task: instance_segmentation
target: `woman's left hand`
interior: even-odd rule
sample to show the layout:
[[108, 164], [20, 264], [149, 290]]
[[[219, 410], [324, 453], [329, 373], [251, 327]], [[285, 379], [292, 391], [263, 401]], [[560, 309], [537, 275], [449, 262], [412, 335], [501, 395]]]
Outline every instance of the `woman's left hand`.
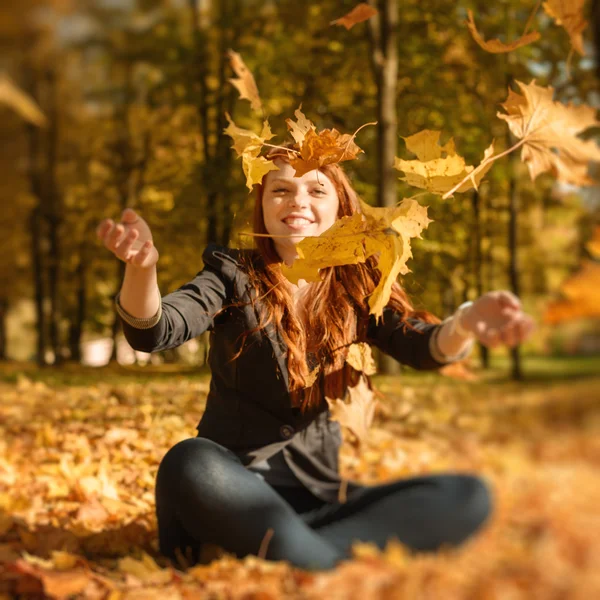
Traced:
[[533, 319], [522, 311], [521, 303], [515, 295], [508, 291], [493, 291], [485, 294], [476, 300], [472, 305], [465, 309], [461, 316], [460, 323], [463, 328], [471, 333], [484, 345], [491, 348], [504, 344], [512, 348], [526, 340], [534, 329]]

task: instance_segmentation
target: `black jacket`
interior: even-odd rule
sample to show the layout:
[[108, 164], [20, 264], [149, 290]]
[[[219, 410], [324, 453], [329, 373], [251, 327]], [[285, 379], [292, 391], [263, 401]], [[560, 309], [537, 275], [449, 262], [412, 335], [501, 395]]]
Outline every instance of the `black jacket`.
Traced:
[[[139, 329], [123, 321], [123, 331], [128, 342], [136, 350], [152, 352], [176, 347], [210, 329], [209, 364], [212, 374], [206, 408], [198, 426], [198, 435], [212, 440], [230, 449], [248, 466], [269, 458], [281, 450], [288, 465], [301, 482], [320, 498], [332, 503], [337, 497], [341, 480], [338, 471], [338, 451], [341, 440], [339, 424], [328, 419], [329, 413], [326, 407], [320, 412], [304, 415], [291, 406], [286, 361], [287, 348], [273, 325], [249, 336], [242, 353], [236, 360], [230, 360], [238, 351], [244, 333], [258, 327], [260, 304], [251, 306], [249, 280], [243, 268], [242, 251], [210, 244], [203, 254], [204, 267], [191, 282], [162, 298], [162, 314], [157, 324], [147, 329]], [[402, 363], [417, 369], [434, 369], [444, 365], [431, 357], [429, 339], [438, 326], [410, 319], [411, 327], [402, 324], [398, 314], [386, 308], [381, 320], [370, 319], [366, 341]]]

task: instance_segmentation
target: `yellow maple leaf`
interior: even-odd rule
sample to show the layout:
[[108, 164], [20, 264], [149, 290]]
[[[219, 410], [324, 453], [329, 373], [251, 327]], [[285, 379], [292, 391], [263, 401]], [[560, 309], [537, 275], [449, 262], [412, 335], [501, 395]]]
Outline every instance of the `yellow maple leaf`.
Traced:
[[367, 3], [360, 3], [344, 16], [330, 22], [330, 25], [338, 25], [343, 26], [348, 30], [358, 23], [363, 22], [376, 15], [378, 11]]
[[262, 110], [262, 104], [254, 77], [251, 72], [245, 64], [240, 54], [232, 50], [228, 50], [228, 55], [230, 59], [230, 64], [237, 78], [228, 79], [238, 90], [242, 99], [246, 99], [250, 101], [252, 109], [256, 111]]
[[548, 0], [543, 3], [543, 7], [545, 11], [559, 26], [563, 26], [569, 35], [572, 47], [582, 56], [585, 54], [584, 50], [582, 33], [586, 28], [588, 23], [584, 17], [585, 0]]
[[[424, 130], [414, 135], [404, 139], [408, 150], [417, 155], [417, 160], [406, 160], [395, 157], [394, 167], [406, 175], [400, 179], [410, 185], [437, 194], [446, 194], [451, 190], [462, 193], [478, 187], [482, 179], [492, 166], [492, 162], [483, 164], [476, 168], [466, 164], [464, 158], [456, 153], [454, 143], [451, 138], [444, 146], [439, 146], [440, 131]], [[485, 150], [484, 161], [493, 155], [494, 148], [493, 143]]]
[[319, 281], [319, 270], [323, 268], [365, 262], [368, 256], [378, 255], [378, 268], [381, 273], [381, 280], [369, 298], [370, 313], [380, 317], [389, 300], [392, 285], [398, 275], [408, 272], [406, 263], [412, 255], [410, 247], [410, 237], [420, 237], [421, 232], [431, 222], [427, 217], [427, 208], [420, 206], [414, 199], [405, 199], [396, 207], [373, 207], [361, 202], [362, 213], [357, 213], [337, 220], [332, 227], [318, 237], [306, 237], [297, 245], [298, 257], [290, 267], [282, 266], [283, 273], [290, 282], [297, 283], [300, 278], [312, 281]]
[[510, 90], [506, 102], [501, 105], [507, 113], [497, 113], [498, 117], [506, 121], [512, 133], [521, 140], [523, 147], [521, 157], [527, 164], [532, 181], [543, 172], [551, 172], [561, 181], [577, 185], [589, 185], [594, 182], [587, 175], [588, 161], [600, 161], [600, 149], [593, 140], [582, 140], [576, 136], [587, 128], [600, 125], [600, 121], [596, 120], [594, 109], [585, 105], [562, 104], [553, 100], [553, 88], [536, 86], [534, 79], [529, 85], [516, 81], [523, 93], [523, 96]]
[[242, 157], [242, 164], [244, 173], [246, 176], [246, 185], [251, 192], [254, 184], [261, 183], [264, 176], [270, 171], [279, 170], [279, 167], [276, 166], [273, 161], [267, 159], [261, 156], [253, 156], [249, 154], [244, 154]]
[[341, 425], [350, 429], [360, 443], [366, 442], [369, 433], [369, 429], [373, 421], [378, 402], [374, 397], [373, 393], [365, 382], [365, 378], [362, 376], [356, 386], [348, 388], [349, 398], [348, 402], [338, 399], [333, 399], [326, 398], [330, 411], [330, 419], [339, 422]]
[[541, 35], [537, 32], [533, 32], [525, 34], [516, 40], [507, 44], [497, 39], [486, 41], [481, 35], [477, 29], [474, 20], [472, 11], [468, 9], [468, 21], [466, 22], [469, 30], [475, 42], [482, 48], [488, 52], [493, 53], [506, 53], [514, 50], [520, 47], [527, 45], [540, 39]]
[[357, 371], [361, 371], [366, 375], [372, 375], [377, 372], [377, 368], [371, 352], [371, 347], [367, 344], [363, 342], [351, 344], [346, 357], [346, 362]]
[[229, 123], [228, 127], [223, 132], [230, 136], [234, 142], [233, 146], [238, 156], [242, 158], [243, 171], [246, 176], [246, 185], [251, 191], [254, 184], [260, 183], [265, 175], [270, 171], [279, 169], [272, 161], [260, 156], [259, 155], [262, 149], [264, 142], [274, 137], [269, 124], [267, 120], [264, 121], [261, 134], [259, 135], [250, 130], [238, 127], [233, 121], [227, 112], [226, 117]]

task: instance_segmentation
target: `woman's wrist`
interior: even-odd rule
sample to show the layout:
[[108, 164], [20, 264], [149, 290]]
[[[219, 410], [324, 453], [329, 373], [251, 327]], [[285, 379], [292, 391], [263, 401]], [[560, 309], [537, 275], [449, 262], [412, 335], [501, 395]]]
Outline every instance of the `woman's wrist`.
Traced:
[[465, 326], [465, 315], [470, 310], [474, 302], [468, 301], [460, 305], [455, 312], [450, 321], [450, 333], [451, 335], [460, 337], [466, 340], [473, 339], [475, 336], [473, 332]]

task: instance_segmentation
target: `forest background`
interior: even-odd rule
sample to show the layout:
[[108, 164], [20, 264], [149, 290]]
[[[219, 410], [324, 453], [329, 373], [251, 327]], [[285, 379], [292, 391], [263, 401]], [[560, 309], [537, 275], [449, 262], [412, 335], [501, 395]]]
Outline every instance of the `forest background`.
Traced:
[[[361, 196], [370, 204], [388, 204], [415, 194], [381, 158], [410, 156], [401, 139], [424, 129], [442, 130], [442, 142], [452, 136], [468, 164], [476, 164], [492, 138], [499, 150], [512, 144], [506, 124], [495, 116], [515, 80], [554, 86], [556, 101], [599, 105], [591, 42], [585, 37], [586, 57], [572, 52], [568, 34], [541, 10], [534, 19], [540, 40], [507, 54], [487, 54], [473, 40], [464, 22], [470, 8], [486, 38], [515, 39], [521, 35], [534, 5], [518, 0], [497, 3], [448, 1], [385, 3], [377, 22], [360, 23], [349, 30], [329, 23], [354, 7], [352, 2], [175, 1], [85, 2], [27, 0], [2, 4], [2, 70], [36, 102], [19, 116], [6, 105], [2, 110], [3, 215], [0, 222], [3, 260], [0, 269], [0, 359], [36, 360], [39, 365], [82, 360], [82, 344], [120, 335], [113, 301], [125, 268], [95, 242], [94, 229], [102, 217], [118, 218], [125, 206], [139, 210], [150, 223], [160, 255], [159, 282], [163, 295], [189, 280], [201, 267], [201, 254], [208, 240], [239, 247], [250, 242], [238, 234], [247, 226], [253, 197], [245, 188], [242, 169], [223, 130], [227, 111], [241, 127], [255, 127], [258, 121], [232, 84], [228, 49], [239, 52], [254, 75], [277, 141], [285, 138], [285, 121], [300, 104], [316, 125], [351, 133], [366, 122], [379, 121], [380, 126], [363, 129], [357, 139], [366, 153], [344, 164]], [[536, 354], [598, 352], [598, 324], [592, 311], [575, 306], [548, 314], [549, 304], [560, 296], [562, 283], [589, 254], [586, 248], [598, 216], [600, 188], [562, 185], [546, 174], [532, 182], [516, 153], [496, 163], [479, 189], [444, 200], [428, 193], [418, 198], [434, 221], [413, 247], [412, 272], [401, 281], [417, 304], [444, 318], [463, 302], [495, 288], [515, 290], [540, 326], [525, 351]], [[207, 340], [190, 348], [163, 353], [162, 360], [204, 363]], [[512, 352], [513, 377], [522, 375], [518, 351]]]
[[[600, 336], [598, 276], [600, 185], [568, 186], [546, 173], [532, 180], [517, 151], [495, 162], [478, 189], [444, 199], [407, 186], [393, 167], [393, 157], [412, 158], [403, 139], [425, 129], [442, 131], [442, 144], [452, 137], [467, 164], [476, 165], [493, 138], [497, 154], [516, 142], [497, 113], [516, 81], [554, 87], [556, 101], [599, 107], [600, 91], [589, 28], [582, 28], [581, 47], [533, 0], [376, 0], [379, 15], [348, 29], [331, 23], [355, 7], [354, 0], [4, 0], [0, 5], [0, 163], [2, 167], [0, 237], [0, 598], [261, 598], [487, 598], [599, 598], [600, 506]], [[163, 295], [190, 280], [202, 267], [201, 254], [208, 241], [243, 247], [253, 200], [225, 129], [227, 111], [238, 126], [257, 130], [261, 121], [231, 83], [230, 49], [239, 53], [253, 73], [277, 143], [286, 138], [286, 121], [299, 106], [319, 129], [334, 127], [347, 134], [372, 121], [356, 137], [365, 154], [343, 164], [365, 202], [388, 207], [416, 194], [433, 222], [412, 245], [411, 272], [400, 279], [417, 305], [445, 318], [462, 303], [492, 289], [513, 289], [537, 322], [537, 332], [522, 349], [475, 352], [468, 368], [448, 372], [453, 378], [403, 371], [399, 377], [383, 358], [374, 392], [364, 400], [374, 421], [361, 441], [347, 425], [339, 460], [342, 477], [367, 484], [447, 470], [477, 472], [491, 487], [495, 505], [489, 526], [465, 547], [416, 557], [394, 542], [383, 553], [368, 543], [354, 546], [355, 557], [330, 572], [315, 574], [249, 557], [240, 561], [217, 552], [210, 566], [172, 565], [158, 553], [153, 489], [157, 467], [168, 448], [191, 435], [205, 407], [207, 337], [150, 357], [127, 350], [113, 305], [125, 267], [96, 240], [95, 228], [104, 217], [118, 218], [125, 207], [135, 208], [149, 221], [159, 253], [158, 278]], [[509, 53], [489, 54], [474, 41], [465, 22], [469, 9], [485, 39], [517, 40], [525, 30], [539, 32], [539, 39]], [[575, 27], [589, 12], [589, 3], [573, 0]], [[590, 176], [600, 178], [599, 165], [591, 164]], [[597, 126], [582, 135], [598, 140]]]

